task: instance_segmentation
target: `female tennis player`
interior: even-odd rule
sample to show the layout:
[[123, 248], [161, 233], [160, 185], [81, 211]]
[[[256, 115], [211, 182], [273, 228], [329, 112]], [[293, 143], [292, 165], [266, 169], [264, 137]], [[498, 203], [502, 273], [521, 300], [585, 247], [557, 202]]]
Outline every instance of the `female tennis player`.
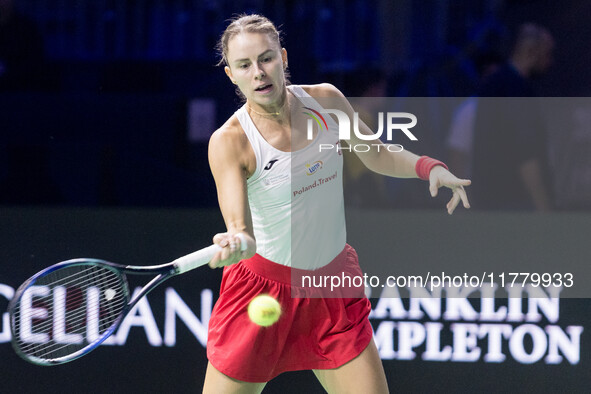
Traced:
[[[361, 274], [355, 251], [346, 242], [342, 181], [342, 156], [337, 149], [317, 150], [320, 144], [338, 146], [338, 124], [329, 116], [324, 117], [328, 130], [315, 129], [313, 141], [306, 138], [307, 112], [322, 111], [317, 99], [328, 98], [353, 119], [353, 109], [340, 91], [332, 85], [289, 85], [286, 76], [288, 61], [287, 52], [281, 45], [279, 33], [271, 21], [260, 15], [245, 15], [232, 20], [220, 39], [219, 48], [225, 72], [246, 102], [212, 135], [209, 145], [209, 162], [216, 183], [220, 208], [228, 231], [215, 235], [214, 242], [223, 248], [210, 263], [211, 267], [224, 267], [220, 297], [213, 310], [209, 326], [207, 352], [209, 362], [204, 383], [204, 393], [260, 393], [268, 381], [285, 371], [312, 370], [328, 393], [387, 393], [388, 388], [382, 364], [372, 337], [372, 330], [368, 317], [371, 307], [362, 289], [341, 289], [337, 296], [298, 297], [299, 283], [292, 281], [293, 273], [334, 273]], [[429, 181], [431, 194], [435, 196], [439, 187], [451, 188], [453, 195], [446, 207], [450, 215], [461, 200], [467, 209], [469, 205], [464, 188], [471, 181], [458, 179], [439, 161], [405, 151], [393, 153], [385, 149], [373, 149], [358, 156], [371, 171], [394, 177], [418, 177]], [[282, 313], [280, 319], [270, 327], [260, 327], [250, 321], [246, 312], [249, 302], [258, 294], [269, 294], [281, 303]], [[242, 233], [247, 241], [246, 251], [240, 251], [238, 233]], [[353, 144], [366, 142], [351, 133], [351, 140], [340, 142]], [[361, 124], [363, 134], [372, 134], [371, 130]]]

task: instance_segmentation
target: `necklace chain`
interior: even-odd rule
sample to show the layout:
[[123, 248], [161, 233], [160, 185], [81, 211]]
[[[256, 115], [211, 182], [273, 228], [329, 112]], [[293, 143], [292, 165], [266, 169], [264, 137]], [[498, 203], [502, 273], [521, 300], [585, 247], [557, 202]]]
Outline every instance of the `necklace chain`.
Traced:
[[255, 110], [248, 104], [247, 105], [247, 106], [251, 111], [260, 116], [276, 116], [280, 115], [280, 112], [279, 112], [261, 113]]
[[260, 116], [277, 116], [281, 114], [281, 112], [280, 112], [285, 106], [288, 102], [287, 96], [284, 103], [280, 109], [280, 111], [276, 112], [262, 113], [257, 111], [252, 108], [248, 102], [246, 104], [249, 109], [256, 114]]

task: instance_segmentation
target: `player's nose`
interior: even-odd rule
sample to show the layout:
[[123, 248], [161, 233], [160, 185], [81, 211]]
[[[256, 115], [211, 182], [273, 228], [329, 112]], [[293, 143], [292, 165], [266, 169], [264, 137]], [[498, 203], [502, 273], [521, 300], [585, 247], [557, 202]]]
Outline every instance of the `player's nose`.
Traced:
[[257, 63], [255, 63], [255, 79], [258, 80], [262, 79], [265, 75], [265, 73], [262, 67]]

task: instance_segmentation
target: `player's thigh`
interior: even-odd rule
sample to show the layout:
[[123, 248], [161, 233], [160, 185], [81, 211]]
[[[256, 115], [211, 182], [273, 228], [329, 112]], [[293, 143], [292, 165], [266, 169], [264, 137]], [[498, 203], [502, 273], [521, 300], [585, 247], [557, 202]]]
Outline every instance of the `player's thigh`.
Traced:
[[253, 383], [241, 381], [230, 377], [224, 374], [219, 371], [208, 362], [203, 390], [203, 394], [260, 394], [267, 383]]
[[377, 348], [373, 340], [357, 357], [345, 364], [335, 369], [318, 370], [314, 370], [315, 375], [328, 393], [357, 393], [380, 394], [389, 392], [383, 367]]

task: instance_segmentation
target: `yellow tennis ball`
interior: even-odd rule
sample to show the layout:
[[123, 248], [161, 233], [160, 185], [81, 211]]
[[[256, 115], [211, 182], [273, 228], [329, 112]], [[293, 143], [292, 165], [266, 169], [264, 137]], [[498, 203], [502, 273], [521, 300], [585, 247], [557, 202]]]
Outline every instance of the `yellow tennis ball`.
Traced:
[[248, 306], [248, 315], [251, 321], [257, 325], [267, 327], [277, 322], [281, 314], [281, 307], [277, 300], [268, 295], [259, 295], [250, 302]]

